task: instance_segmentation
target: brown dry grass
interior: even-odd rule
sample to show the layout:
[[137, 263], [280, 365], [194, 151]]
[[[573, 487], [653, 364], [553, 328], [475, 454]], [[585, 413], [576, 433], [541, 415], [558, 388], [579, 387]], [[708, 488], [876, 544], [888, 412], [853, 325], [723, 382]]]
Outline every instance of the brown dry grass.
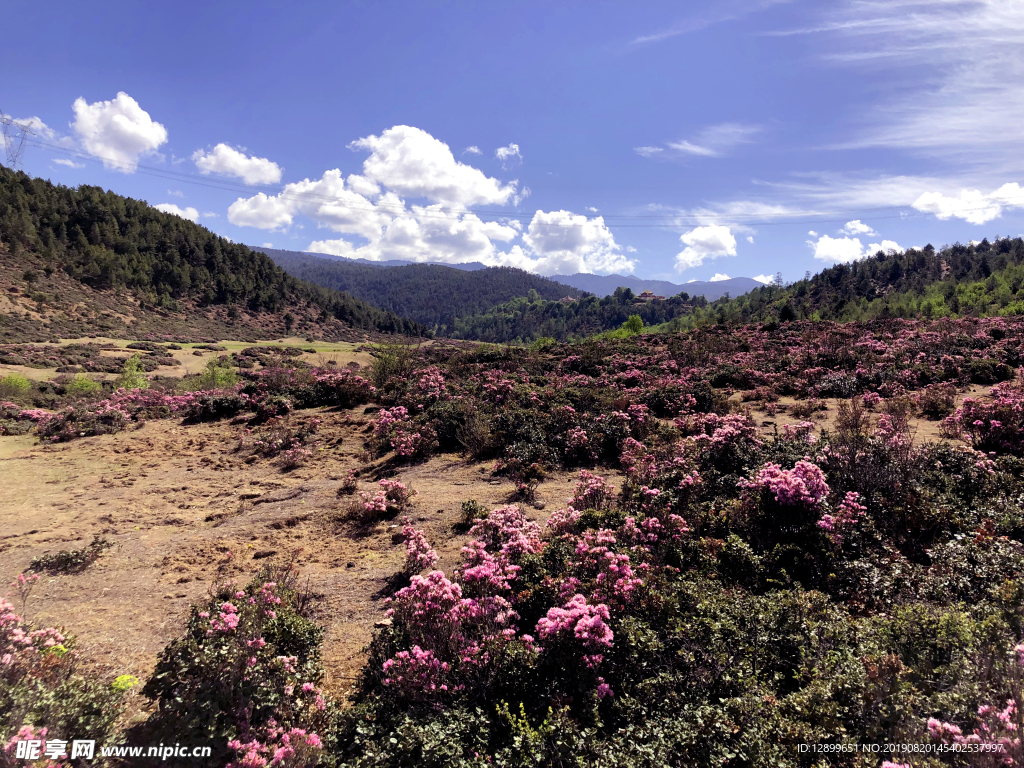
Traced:
[[[366, 418], [359, 411], [322, 413], [321, 438], [335, 444], [306, 466], [286, 474], [265, 459], [247, 465], [235, 451], [240, 427], [226, 423], [186, 426], [170, 421], [150, 422], [138, 429], [59, 445], [40, 445], [31, 436], [0, 438], [0, 575], [10, 580], [41, 554], [82, 547], [99, 534], [114, 544], [91, 567], [76, 575], [43, 575], [27, 610], [33, 623], [61, 625], [78, 637], [87, 664], [104, 675], [133, 674], [146, 679], [162, 646], [182, 632], [190, 603], [204, 599], [212, 583], [229, 578], [246, 581], [267, 562], [294, 563], [320, 599], [318, 619], [326, 626], [325, 659], [331, 691], [343, 696], [364, 661], [363, 651], [385, 607], [377, 595], [404, 562], [404, 545], [393, 540], [397, 518], [362, 530], [342, 520], [353, 497], [338, 497], [337, 490], [349, 469], [373, 469], [359, 461]], [[513, 484], [490, 476], [490, 466], [448, 455], [398, 470], [396, 476], [419, 492], [409, 514], [439, 552], [443, 570], [456, 566], [467, 535], [455, 532], [463, 501], [473, 498], [489, 508], [506, 503]], [[528, 514], [539, 522], [571, 498], [576, 473], [556, 473], [538, 489], [543, 509], [529, 508]], [[360, 489], [369, 490], [375, 483], [362, 479]]]

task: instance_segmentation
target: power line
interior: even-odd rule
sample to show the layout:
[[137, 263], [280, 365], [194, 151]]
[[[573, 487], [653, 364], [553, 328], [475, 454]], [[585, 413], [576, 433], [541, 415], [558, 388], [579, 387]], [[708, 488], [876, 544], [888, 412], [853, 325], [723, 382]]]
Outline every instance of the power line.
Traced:
[[[6, 117], [0, 112], [6, 138], [9, 125], [16, 125], [20, 131], [18, 159], [26, 144], [92, 162], [101, 162], [107, 167], [206, 188], [246, 194], [250, 197], [261, 192], [285, 201], [337, 204], [354, 213], [381, 213], [397, 217], [410, 216], [419, 219], [451, 221], [451, 215], [423, 210], [417, 212], [385, 203], [361, 205], [333, 195], [326, 195], [308, 191], [301, 192], [287, 191], [288, 184], [279, 187], [270, 185], [249, 185], [229, 180], [178, 172], [169, 169], [137, 164], [133, 165], [95, 157], [81, 151], [41, 140], [23, 125]], [[863, 221], [879, 221], [929, 216], [928, 212], [909, 213], [900, 205], [847, 210], [818, 211], [764, 218], [764, 214], [731, 214], [710, 212], [697, 214], [603, 214], [601, 218], [609, 228], [666, 228], [707, 225], [716, 221], [752, 226], [810, 225], [846, 223], [854, 216]], [[491, 223], [499, 223], [503, 220], [531, 221], [536, 214], [514, 209], [471, 209], [461, 206], [449, 206], [448, 211], [456, 216], [469, 214]], [[985, 210], [990, 206], [980, 206], [975, 208], [963, 208], [962, 212]], [[444, 204], [434, 204], [420, 208], [439, 208], [444, 211]], [[8, 141], [8, 165], [13, 166]], [[880, 215], [884, 212], [895, 212], [888, 215]], [[34, 137], [26, 142], [26, 135]], [[555, 223], [542, 226], [560, 226]]]

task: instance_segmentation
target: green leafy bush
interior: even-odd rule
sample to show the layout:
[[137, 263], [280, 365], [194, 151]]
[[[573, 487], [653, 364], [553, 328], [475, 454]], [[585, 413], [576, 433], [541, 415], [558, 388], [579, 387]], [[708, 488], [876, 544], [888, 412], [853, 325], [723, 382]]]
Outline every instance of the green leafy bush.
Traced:
[[0, 379], [0, 399], [20, 399], [26, 397], [31, 388], [31, 382], [27, 377], [19, 373], [10, 373]]
[[122, 369], [120, 377], [116, 380], [116, 387], [129, 390], [148, 388], [149, 382], [146, 376], [140, 355], [136, 354], [126, 360]]
[[94, 381], [83, 374], [78, 374], [66, 382], [63, 386], [64, 392], [67, 397], [74, 399], [79, 399], [92, 396], [99, 392], [102, 388], [99, 382]]

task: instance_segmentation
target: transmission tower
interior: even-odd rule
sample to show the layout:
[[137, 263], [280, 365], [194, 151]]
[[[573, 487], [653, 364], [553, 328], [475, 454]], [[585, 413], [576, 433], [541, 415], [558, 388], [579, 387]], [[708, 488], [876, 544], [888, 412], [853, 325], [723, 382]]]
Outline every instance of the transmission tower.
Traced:
[[25, 124], [18, 122], [9, 117], [0, 110], [0, 124], [2, 128], [4, 144], [6, 155], [6, 163], [9, 168], [16, 169], [20, 168], [21, 162], [24, 153], [26, 138], [33, 133]]

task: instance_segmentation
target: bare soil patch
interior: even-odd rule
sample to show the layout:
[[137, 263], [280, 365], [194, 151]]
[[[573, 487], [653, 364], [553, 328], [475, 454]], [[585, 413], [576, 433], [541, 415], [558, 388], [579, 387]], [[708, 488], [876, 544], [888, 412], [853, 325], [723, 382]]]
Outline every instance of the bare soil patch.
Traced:
[[[356, 496], [338, 496], [338, 489], [350, 469], [361, 470], [360, 490], [372, 490], [375, 465], [360, 461], [367, 421], [361, 410], [319, 412], [324, 450], [306, 466], [287, 473], [263, 458], [249, 464], [236, 448], [243, 425], [226, 422], [185, 426], [173, 421], [154, 421], [128, 431], [56, 445], [41, 445], [31, 436], [0, 437], [0, 575], [10, 581], [40, 555], [81, 548], [100, 535], [112, 544], [91, 566], [76, 574], [43, 574], [26, 611], [34, 623], [62, 626], [78, 637], [85, 663], [104, 675], [134, 674], [145, 680], [164, 644], [181, 633], [191, 603], [205, 598], [212, 582], [233, 578], [245, 582], [267, 562], [293, 562], [319, 599], [320, 620], [326, 628], [325, 658], [329, 690], [343, 696], [363, 665], [363, 650], [386, 607], [380, 596], [391, 578], [402, 567], [405, 555], [398, 518], [362, 528], [342, 519]], [[440, 569], [453, 568], [468, 537], [458, 526], [463, 500], [474, 499], [488, 508], [505, 504], [514, 487], [510, 481], [491, 477], [491, 466], [445, 455], [416, 466], [402, 467], [393, 475], [419, 492], [408, 514], [440, 553]], [[571, 498], [576, 472], [555, 473], [539, 487], [537, 505], [528, 507], [529, 516], [541, 522]]]

